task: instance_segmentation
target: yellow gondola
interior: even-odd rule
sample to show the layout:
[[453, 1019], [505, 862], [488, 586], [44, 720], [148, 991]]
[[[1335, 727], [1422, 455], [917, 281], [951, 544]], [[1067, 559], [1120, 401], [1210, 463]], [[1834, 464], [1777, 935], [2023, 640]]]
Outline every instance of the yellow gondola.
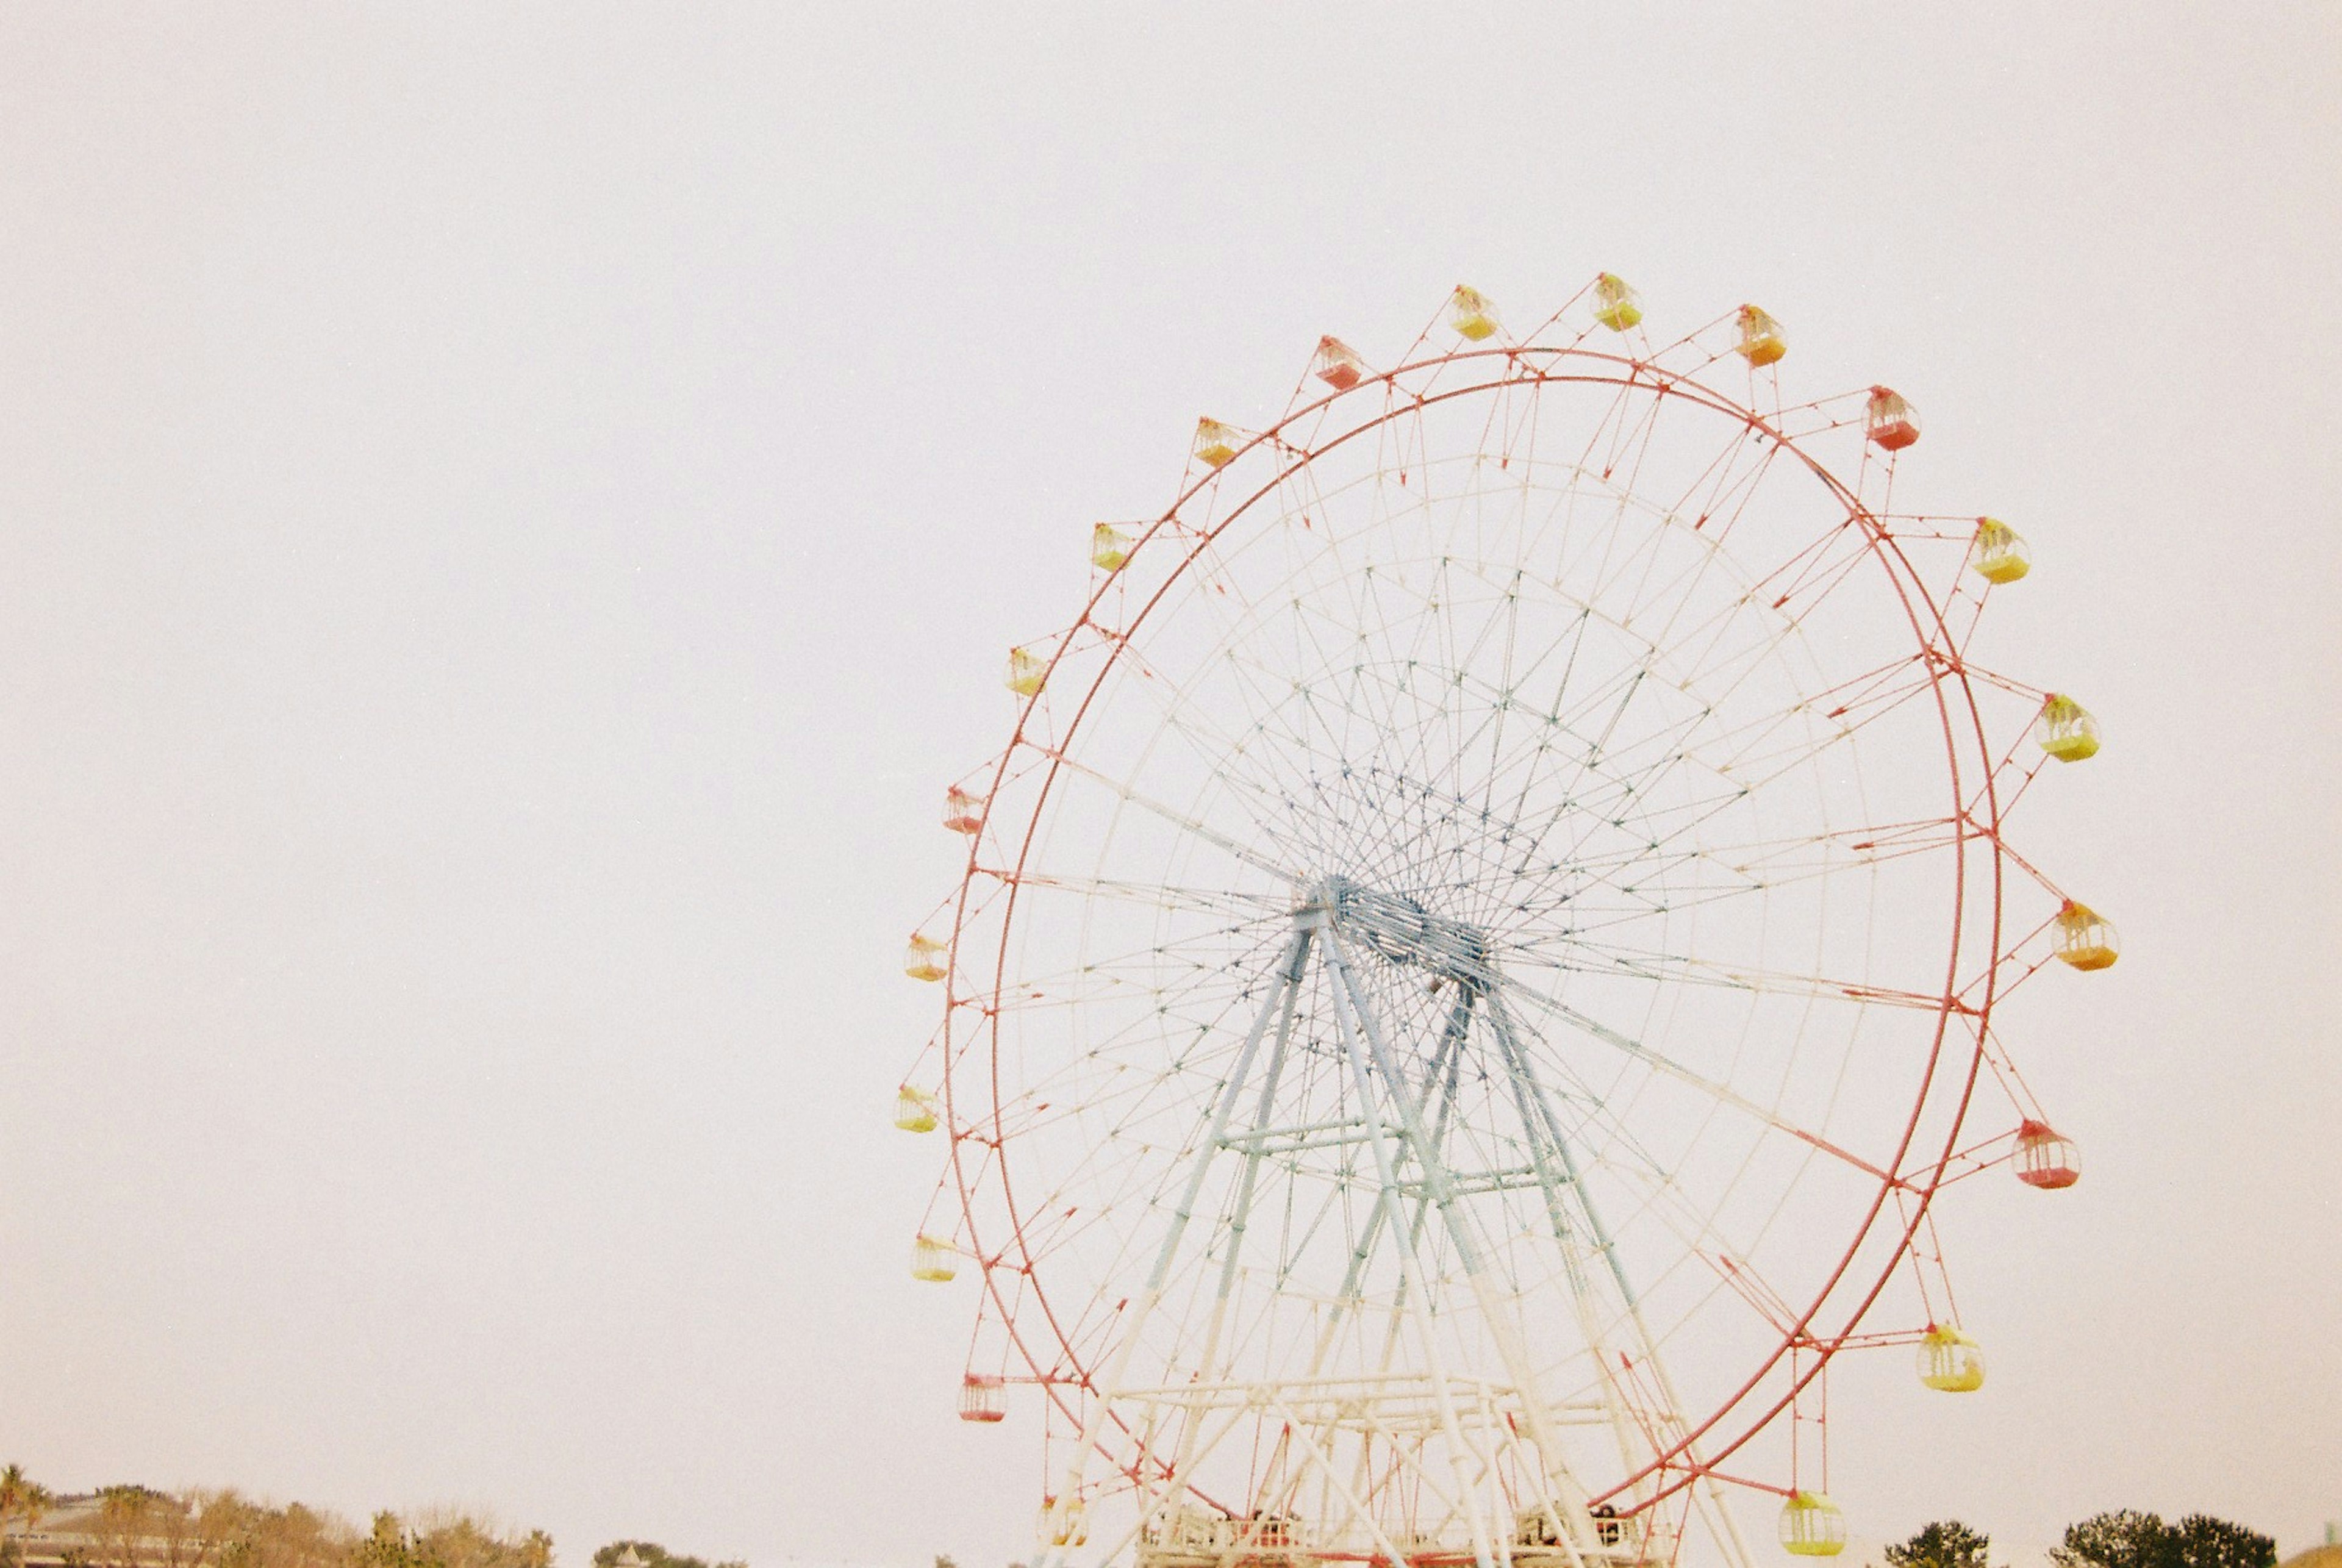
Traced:
[[2100, 745], [2099, 727], [2094, 716], [2071, 697], [2061, 694], [2049, 694], [2036, 722], [2036, 739], [2043, 750], [2053, 758], [2068, 763], [2085, 760], [2096, 754]]
[[1004, 679], [1008, 689], [1020, 695], [1028, 696], [1037, 694], [1045, 685], [1047, 671], [1047, 659], [1026, 646], [1011, 649]]
[[924, 982], [941, 981], [947, 973], [945, 958], [945, 945], [922, 934], [915, 934], [910, 938], [905, 965], [905, 973], [908, 977]]
[[1786, 355], [1787, 345], [1779, 324], [1763, 310], [1752, 305], [1742, 305], [1737, 315], [1738, 341], [1735, 348], [1754, 368], [1775, 365]]
[[1836, 1556], [1846, 1548], [1847, 1530], [1844, 1514], [1826, 1494], [1801, 1491], [1793, 1493], [1785, 1504], [1779, 1517], [1779, 1541], [1789, 1553], [1803, 1556]]
[[916, 1134], [934, 1132], [937, 1124], [935, 1096], [906, 1084], [899, 1087], [893, 1124], [898, 1129]]
[[1450, 303], [1450, 323], [1454, 330], [1468, 340], [1476, 342], [1484, 341], [1496, 334], [1499, 325], [1494, 305], [1487, 298], [1470, 287], [1459, 285], [1453, 293]]
[[1086, 1504], [1078, 1498], [1069, 1500], [1061, 1505], [1055, 1497], [1045, 1498], [1036, 1524], [1036, 1536], [1043, 1544], [1054, 1547], [1077, 1547], [1086, 1544], [1088, 1538]]
[[1990, 517], [1978, 518], [1969, 563], [1974, 570], [1994, 584], [2008, 584], [2024, 577], [2030, 569], [2029, 554], [2024, 539], [2006, 524]]
[[1630, 285], [1615, 275], [1604, 273], [1597, 276], [1595, 285], [1596, 306], [1594, 316], [1597, 322], [1614, 331], [1624, 332], [1640, 324], [1643, 315], [1638, 297]]
[[1986, 1367], [1980, 1347], [1975, 1340], [1952, 1325], [1930, 1326], [1919, 1345], [1917, 1362], [1919, 1377], [1923, 1385], [1934, 1391], [1957, 1393], [1973, 1392], [1984, 1386]]
[[2087, 906], [2069, 899], [2063, 904], [2056, 919], [2060, 941], [2057, 957], [2075, 969], [2087, 972], [2105, 969], [2116, 963], [2119, 954], [2118, 937], [2112, 924]]
[[1091, 545], [1091, 561], [1095, 566], [1108, 572], [1119, 570], [1129, 559], [1131, 539], [1129, 535], [1111, 524], [1100, 522], [1094, 526]]
[[1194, 455], [1210, 467], [1216, 469], [1224, 466], [1235, 458], [1239, 434], [1234, 428], [1208, 416], [1198, 420], [1193, 444]]
[[946, 1243], [923, 1233], [915, 1238], [911, 1271], [914, 1280], [931, 1283], [946, 1283], [956, 1278], [956, 1269], [952, 1248]]

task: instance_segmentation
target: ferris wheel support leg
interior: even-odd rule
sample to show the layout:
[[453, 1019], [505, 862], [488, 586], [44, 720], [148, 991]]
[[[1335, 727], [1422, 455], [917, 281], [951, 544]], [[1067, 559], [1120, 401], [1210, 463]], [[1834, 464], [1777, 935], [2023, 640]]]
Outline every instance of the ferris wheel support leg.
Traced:
[[[1347, 1260], [1344, 1279], [1318, 1336], [1308, 1366], [1308, 1376], [1316, 1376], [1361, 1289], [1365, 1269], [1380, 1237], [1386, 1210], [1379, 1203], [1371, 1210]], [[1442, 1105], [1431, 1135], [1435, 1148], [1444, 1146], [1446, 1123], [1456, 1105], [1463, 1041], [1471, 1017], [1472, 999], [1467, 992], [1455, 1006], [1438, 1048], [1426, 1072], [1426, 1088], [1436, 1080], [1442, 1086]], [[1411, 1234], [1418, 1238], [1428, 1209], [1427, 1200], [1418, 1198]]]
[[[1492, 994], [1487, 998], [1488, 1013], [1511, 1074], [1535, 1104], [1536, 1117], [1559, 1160], [1588, 1227], [1617, 1286], [1645, 1359], [1667, 1405], [1666, 1419], [1672, 1430], [1682, 1430], [1681, 1401], [1641, 1310], [1640, 1300], [1627, 1276], [1615, 1242], [1586, 1187], [1548, 1088], [1536, 1074], [1502, 999]], [[1744, 1568], [1752, 1561], [1735, 1518], [1713, 1478], [1704, 1473], [1690, 1490], [1720, 1548], [1736, 1568]], [[1686, 1449], [1686, 1455], [1696, 1466], [1700, 1461], [1696, 1449]]]
[[[1408, 1559], [1405, 1550], [1396, 1543], [1379, 1523], [1364, 1499], [1343, 1480], [1330, 1456], [1313, 1443], [1301, 1443], [1304, 1456], [1316, 1464], [1328, 1486], [1360, 1520], [1389, 1559], [1390, 1568], [1406, 1568]], [[1280, 1402], [1271, 1400], [1266, 1407], [1292, 1430], [1301, 1427], [1297, 1416]]]
[[[1114, 1395], [1124, 1381], [1142, 1333], [1158, 1302], [1216, 1152], [1224, 1146], [1234, 1107], [1272, 1017], [1291, 1015], [1286, 999], [1296, 993], [1315, 933], [1305, 927], [1297, 929], [1230, 1074], [1216, 1100], [1207, 1135], [1199, 1149], [1179, 1206], [1172, 1218], [1146, 1285], [1134, 1303], [1105, 1379], [1090, 1385], [1090, 1406], [1079, 1437], [1069, 1457], [1059, 1493], [1058, 1509], [1069, 1509], [1079, 1492], [1088, 1456], [1097, 1448]], [[1184, 1488], [1184, 1477], [1174, 1476], [1175, 1483]]]
[[[1484, 1253], [1457, 1202], [1453, 1177], [1425, 1133], [1419, 1113], [1382, 1039], [1364, 989], [1346, 961], [1339, 941], [1328, 932], [1326, 961], [1336, 972], [1336, 1022], [1346, 1017], [1341, 1003], [1346, 998], [1389, 1090], [1388, 1097], [1400, 1117], [1400, 1131], [1416, 1155], [1425, 1191], [1438, 1211], [1521, 1404], [1545, 1489], [1560, 1492], [1571, 1529], [1560, 1532], [1562, 1547], [1575, 1568], [1583, 1568], [1579, 1543], [1596, 1540], [1586, 1496], [1561, 1457], [1565, 1451], [1552, 1430], [1539, 1382], [1509, 1304], [1498, 1299], [1486, 1271]], [[1362, 1103], [1371, 1104], [1371, 1082], [1362, 1057], [1356, 1064]], [[1402, 1249], [1401, 1257], [1413, 1263], [1412, 1244]], [[1380, 1127], [1379, 1116], [1369, 1126]]]
[[[1629, 1474], [1639, 1467], [1635, 1429], [1630, 1413], [1613, 1379], [1600, 1317], [1575, 1246], [1579, 1239], [1568, 1215], [1564, 1188], [1574, 1191], [1589, 1212], [1586, 1233], [1602, 1241], [1600, 1227], [1594, 1220], [1566, 1145], [1560, 1141], [1550, 1106], [1543, 1104], [1539, 1089], [1500, 1009], [1492, 996], [1489, 1011], [1517, 1112], [1528, 1140], [1530, 1162], [1536, 1170], [1554, 1235], [1562, 1245], [1566, 1273], [1583, 1334], [1601, 1373], [1604, 1400], [1625, 1470]], [[1548, 1500], [1539, 1500], [1553, 1529], [1562, 1528]]]
[[1283, 1015], [1285, 997], [1297, 987], [1315, 934], [1306, 927], [1296, 931], [1226, 1084], [1217, 1099], [1207, 1134], [1198, 1151], [1180, 1203], [1168, 1227], [1146, 1285], [1148, 1295], [1158, 1295], [1166, 1281], [1215, 1155], [1226, 1145], [1228, 1124], [1244, 1084], [1272, 1018]]
[[[1254, 1136], [1246, 1141], [1243, 1170], [1227, 1226], [1227, 1241], [1204, 1346], [1196, 1363], [1205, 1381], [1215, 1380], [1225, 1322], [1236, 1275], [1264, 1152], [1259, 1136], [1270, 1124], [1300, 997], [1300, 980], [1306, 962], [1310, 933], [1300, 932], [1264, 1006], [1263, 1020], [1273, 1006], [1278, 1014], [1275, 1039], [1262, 1079], [1253, 1118]], [[1165, 1506], [1176, 1509], [1184, 1497], [1202, 1423], [1191, 1410], [1184, 1425]], [[1225, 1143], [1225, 1124], [1218, 1136]]]
[[[1426, 1092], [1436, 1084], [1441, 1090], [1441, 1103], [1428, 1134], [1434, 1153], [1444, 1150], [1447, 1124], [1456, 1104], [1464, 1041], [1467, 1034], [1475, 1001], [1471, 990], [1462, 990], [1425, 1074]], [[1343, 1305], [1353, 1300], [1363, 1278], [1364, 1270], [1380, 1233], [1384, 1209], [1378, 1204], [1370, 1213], [1350, 1260], [1340, 1299], [1320, 1340], [1318, 1351], [1311, 1364], [1313, 1376], [1338, 1326]], [[1406, 1293], [1404, 1280], [1393, 1301], [1381, 1365], [1387, 1374], [1396, 1357], [1403, 1323]], [[1407, 1245], [1417, 1248], [1432, 1209], [1428, 1194], [1416, 1195], [1407, 1234]]]
[[[1390, 1091], [1387, 1097], [1375, 1094], [1367, 1049], [1359, 1043], [1366, 1023], [1338, 939], [1327, 930], [1325, 958], [1336, 975], [1333, 1012], [1357, 1094], [1379, 1180], [1378, 1206], [1387, 1211], [1400, 1200], [1397, 1164], [1391, 1146], [1390, 1130], [1378, 1102], [1386, 1097], [1406, 1105], [1404, 1084], [1393, 1077], [1386, 1059], [1380, 1067]], [[1437, 1419], [1447, 1442], [1457, 1491], [1471, 1536], [1477, 1568], [1498, 1568], [1485, 1513], [1465, 1468], [1465, 1455], [1469, 1450], [1438, 1344], [1436, 1327], [1418, 1307], [1413, 1314], [1425, 1366], [1433, 1388]], [[1411, 1296], [1430, 1300], [1420, 1261], [1397, 1214], [1386, 1213], [1385, 1223], [1400, 1243], [1396, 1255]], [[1435, 1163], [1425, 1168], [1427, 1182], [1439, 1168]], [[1405, 1121], [1416, 1121], [1408, 1107]], [[1418, 1160], [1427, 1152], [1417, 1148]]]
[[1207, 1380], [1216, 1375], [1217, 1345], [1226, 1304], [1233, 1292], [1264, 1152], [1258, 1134], [1268, 1128], [1284, 1068], [1299, 1001], [1301, 965], [1306, 957], [1306, 934], [1303, 934], [1275, 990], [1282, 992], [1282, 1002], [1274, 1044], [1263, 1077], [1253, 1121], [1254, 1137], [1246, 1142], [1244, 1166], [1228, 1226], [1228, 1243], [1220, 1273], [1206, 1350], [1198, 1363]]
[[[1391, 1152], [1391, 1130], [1382, 1115], [1366, 1049], [1357, 1042], [1366, 1020], [1351, 988], [1349, 966], [1342, 958], [1342, 945], [1330, 931], [1326, 935], [1326, 960], [1335, 972], [1333, 1014], [1354, 1083], [1381, 1187], [1376, 1206], [1387, 1211], [1398, 1202], [1398, 1160]], [[1450, 1456], [1477, 1568], [1497, 1568], [1487, 1536], [1487, 1523], [1464, 1473], [1464, 1454], [1468, 1447], [1447, 1376], [1447, 1358], [1440, 1354], [1439, 1327], [1415, 1307], [1415, 1331], [1424, 1351], [1424, 1367], [1431, 1375], [1431, 1392]], [[1407, 1294], [1427, 1300], [1420, 1260], [1397, 1214], [1384, 1212], [1384, 1223], [1398, 1240], [1399, 1279], [1413, 1287]], [[1395, 1099], [1406, 1094], [1406, 1086], [1392, 1078], [1388, 1062], [1381, 1070]], [[1336, 1486], [1343, 1486], [1329, 1466], [1326, 1473]]]
[[[1436, 1084], [1441, 1092], [1441, 1101], [1428, 1131], [1428, 1144], [1435, 1156], [1443, 1159], [1448, 1122], [1455, 1109], [1463, 1053], [1476, 1000], [1476, 987], [1459, 986], [1459, 995], [1425, 1074], [1426, 1092]], [[1395, 1365], [1405, 1324], [1406, 1283], [1403, 1280], [1394, 1296], [1380, 1369], [1387, 1376]], [[1435, 1206], [1427, 1192], [1417, 1192], [1406, 1239], [1409, 1249], [1418, 1249]], [[1376, 1231], [1382, 1210], [1377, 1206], [1369, 1221], [1368, 1233]], [[1500, 1533], [1499, 1543], [1509, 1559], [1509, 1550]], [[1362, 1268], [1365, 1253], [1363, 1250], [1356, 1262]]]

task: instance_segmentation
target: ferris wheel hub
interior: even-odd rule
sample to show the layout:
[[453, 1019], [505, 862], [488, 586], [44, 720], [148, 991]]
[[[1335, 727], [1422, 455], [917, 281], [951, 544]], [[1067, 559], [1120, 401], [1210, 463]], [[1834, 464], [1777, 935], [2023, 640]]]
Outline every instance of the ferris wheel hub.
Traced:
[[1330, 929], [1343, 937], [1355, 939], [1392, 964], [1420, 969], [1473, 989], [1485, 990], [1497, 978], [1487, 933], [1466, 923], [1430, 912], [1415, 897], [1368, 887], [1343, 875], [1320, 879], [1306, 889], [1295, 914], [1296, 928], [1314, 931]]

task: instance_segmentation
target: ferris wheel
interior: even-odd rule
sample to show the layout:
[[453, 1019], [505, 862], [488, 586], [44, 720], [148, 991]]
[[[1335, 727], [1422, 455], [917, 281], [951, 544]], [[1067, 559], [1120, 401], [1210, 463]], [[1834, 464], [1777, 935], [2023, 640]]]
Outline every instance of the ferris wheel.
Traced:
[[1960, 1320], [1930, 1212], [1947, 1184], [2003, 1164], [2035, 1189], [2071, 1186], [2079, 1166], [2002, 1049], [1994, 1010], [2046, 966], [2098, 971], [2117, 956], [2112, 926], [2053, 885], [2004, 838], [2007, 813], [2044, 770], [2097, 751], [2097, 724], [2075, 699], [1986, 673], [1967, 653], [1988, 594], [2027, 575], [2027, 545], [1999, 520], [1897, 513], [1893, 484], [1920, 425], [1892, 389], [1787, 401], [1782, 327], [1754, 305], [1655, 345], [1633, 290], [1606, 273], [1535, 331], [1510, 336], [1486, 297], [1463, 287], [1389, 370], [1326, 337], [1281, 417], [1263, 431], [1203, 419], [1176, 501], [1157, 517], [1094, 525], [1089, 594], [1069, 630], [1010, 650], [1007, 744], [947, 790], [942, 825], [966, 839], [961, 883], [909, 948], [907, 974], [943, 987], [942, 1022], [898, 1096], [896, 1125], [948, 1136], [945, 1173], [912, 1252], [918, 1280], [973, 1275], [977, 1301], [958, 1415], [1038, 1423], [1041, 1560], [1191, 1568], [1356, 1563], [1496, 1568], [1751, 1560], [1738, 1514], [1757, 1495], [1788, 1553], [1834, 1555], [1847, 1528], [1827, 1487], [1827, 1372], [1840, 1353], [1902, 1346], [1929, 1390], [1977, 1390], [1984, 1354]]

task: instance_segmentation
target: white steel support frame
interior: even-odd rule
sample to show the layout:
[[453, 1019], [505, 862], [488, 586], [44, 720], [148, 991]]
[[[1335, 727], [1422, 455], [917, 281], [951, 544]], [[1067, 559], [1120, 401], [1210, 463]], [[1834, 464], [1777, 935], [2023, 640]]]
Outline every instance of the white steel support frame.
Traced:
[[[1697, 1447], [1686, 1442], [1688, 1429], [1681, 1418], [1681, 1402], [1612, 1237], [1584, 1183], [1548, 1088], [1536, 1077], [1501, 998], [1491, 988], [1485, 996], [1509, 1075], [1521, 1100], [1524, 1124], [1540, 1130], [1562, 1167], [1567, 1191], [1575, 1194], [1595, 1246], [1604, 1259], [1637, 1338], [1642, 1364], [1653, 1373], [1666, 1407], [1654, 1413], [1671, 1440], [1684, 1443], [1686, 1456], [1696, 1467], [1699, 1463]], [[1748, 1549], [1713, 1476], [1702, 1473], [1692, 1491], [1696, 1508], [1736, 1563], [1749, 1562]], [[1611, 1370], [1596, 1332], [1590, 1302], [1573, 1256], [1571, 1283], [1585, 1317], [1588, 1342], [1601, 1356], [1606, 1383]], [[1633, 1433], [1622, 1402], [1613, 1398], [1621, 1453], [1632, 1469]], [[1565, 1240], [1562, 1213], [1549, 1182], [1547, 1192], [1558, 1238]]]
[[[1555, 1421], [1576, 1414], [1608, 1424], [1630, 1474], [1648, 1437], [1639, 1432], [1600, 1327], [1606, 1320], [1627, 1324], [1668, 1408], [1640, 1411], [1671, 1439], [1688, 1430], [1621, 1257], [1582, 1181], [1560, 1112], [1500, 997], [1495, 967], [1477, 934], [1447, 922], [1425, 923], [1396, 940], [1376, 915], [1393, 901], [1334, 877], [1306, 892], [1243, 1044], [1216, 1094], [1143, 1288], [1126, 1311], [1044, 1523], [1044, 1542], [1078, 1539], [1086, 1473], [1109, 1452], [1109, 1423], [1152, 1434], [1176, 1423], [1168, 1465], [1137, 1468], [1138, 1520], [1096, 1557], [1110, 1563], [1132, 1549], [1178, 1563], [1309, 1560], [1308, 1540], [1263, 1542], [1258, 1521], [1299, 1520], [1305, 1485], [1316, 1477], [1321, 1514], [1302, 1523], [1326, 1550], [1368, 1551], [1394, 1564], [1467, 1546], [1475, 1568], [1513, 1568], [1523, 1554], [1556, 1568], [1638, 1562], [1647, 1548], [1627, 1529], [1594, 1518], [1586, 1487], [1569, 1472]], [[1487, 1251], [1445, 1155], [1461, 1060], [1476, 1016], [1492, 1037], [1526, 1138], [1530, 1167], [1517, 1174], [1540, 1189], [1588, 1349], [1600, 1369], [1601, 1406], [1563, 1408], [1542, 1391], [1514, 1299], [1487, 1265]], [[1226, 1335], [1262, 1163], [1270, 1154], [1365, 1142], [1376, 1189], [1304, 1374], [1266, 1385], [1236, 1379]], [[1226, 1150], [1244, 1157], [1218, 1234], [1217, 1278], [1198, 1353], [1182, 1380], [1133, 1382], [1132, 1364], [1176, 1271], [1214, 1163]], [[1275, 1114], [1313, 956], [1318, 961], [1358, 1114], [1346, 1123], [1278, 1128]], [[1383, 959], [1431, 969], [1456, 984], [1456, 998], [1425, 1059], [1417, 1094], [1343, 938], [1352, 923]], [[1226, 1437], [1266, 1417], [1283, 1427], [1252, 1495], [1253, 1521], [1219, 1521], [1206, 1538], [1186, 1535], [1191, 1478]], [[1379, 1368], [1340, 1376], [1324, 1371], [1339, 1333], [1361, 1307], [1367, 1264], [1387, 1237], [1397, 1274]], [[1366, 1458], [1369, 1441], [1439, 1506], [1430, 1526], [1402, 1540], [1376, 1505]], [[1440, 1333], [1442, 1308], [1475, 1311], [1504, 1374], [1501, 1382], [1449, 1371]], [[1731, 1568], [1747, 1568], [1748, 1552], [1714, 1482], [1703, 1475], [1692, 1492], [1695, 1505]], [[1421, 1250], [1426, 1226], [1436, 1222], [1470, 1290], [1468, 1303], [1444, 1303]], [[1516, 1513], [1537, 1512], [1547, 1531], [1534, 1545], [1516, 1542]], [[1044, 1568], [1070, 1563], [1076, 1548], [1044, 1545]], [[1522, 1493], [1507, 1507], [1501, 1483], [1509, 1460]], [[1249, 1127], [1234, 1128], [1248, 1086], [1256, 1085]], [[1617, 1292], [1616, 1311], [1605, 1313], [1597, 1274]], [[1359, 1445], [1351, 1473], [1340, 1458], [1346, 1436]], [[1433, 1443], [1446, 1454], [1446, 1474], [1434, 1473]]]

